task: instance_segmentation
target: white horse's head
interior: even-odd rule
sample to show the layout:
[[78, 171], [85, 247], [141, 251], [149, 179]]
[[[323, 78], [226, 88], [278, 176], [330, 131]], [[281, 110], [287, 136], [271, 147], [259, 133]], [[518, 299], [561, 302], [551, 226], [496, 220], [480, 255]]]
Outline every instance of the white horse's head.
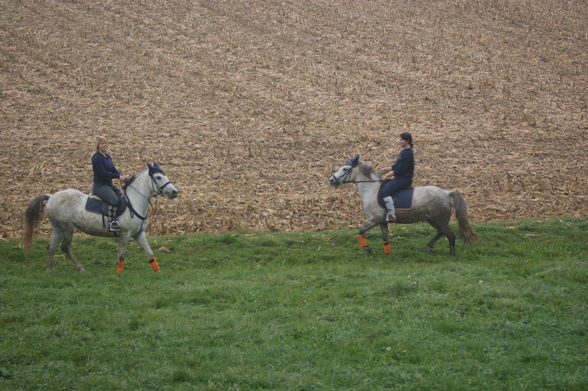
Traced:
[[337, 187], [345, 183], [353, 181], [354, 179], [353, 169], [357, 167], [360, 163], [359, 158], [359, 154], [354, 158], [349, 160], [342, 165], [339, 170], [330, 177], [329, 181], [331, 185]]
[[178, 191], [168, 178], [165, 173], [158, 165], [155, 161], [153, 165], [147, 163], [148, 169], [148, 173], [154, 185], [155, 189], [154, 188], [155, 194], [160, 194], [172, 199], [176, 197], [178, 193]]

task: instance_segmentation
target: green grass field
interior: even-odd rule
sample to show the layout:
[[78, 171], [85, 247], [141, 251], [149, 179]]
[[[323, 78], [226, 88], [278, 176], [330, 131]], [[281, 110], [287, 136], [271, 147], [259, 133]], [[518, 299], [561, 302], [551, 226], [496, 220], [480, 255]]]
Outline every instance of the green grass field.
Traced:
[[[136, 244], [129, 249], [125, 274], [115, 274], [116, 248], [114, 240], [84, 237], [74, 239], [74, 250], [88, 272], [79, 274], [60, 252], [53, 272], [44, 272], [46, 238], [36, 238], [32, 253], [25, 257], [16, 241], [0, 241], [0, 263], [5, 272], [0, 278], [0, 390], [466, 390], [588, 390], [588, 220], [566, 219], [560, 220], [478, 224], [474, 227], [482, 241], [469, 247], [458, 241], [458, 256], [450, 258], [445, 240], [438, 243], [432, 255], [423, 251], [434, 230], [424, 225], [394, 227], [393, 254], [387, 257], [380, 251], [366, 255], [357, 243], [354, 231], [299, 233], [250, 233], [157, 237], [150, 238], [162, 269], [156, 275]], [[375, 230], [367, 235], [374, 250], [380, 250], [380, 237]]]

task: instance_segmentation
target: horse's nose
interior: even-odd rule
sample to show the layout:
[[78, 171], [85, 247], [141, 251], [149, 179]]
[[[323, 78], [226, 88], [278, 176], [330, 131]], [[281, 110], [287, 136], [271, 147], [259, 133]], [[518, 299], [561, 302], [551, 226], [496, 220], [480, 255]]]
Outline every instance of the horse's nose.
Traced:
[[173, 198], [172, 199], [177, 197], [178, 192], [177, 190], [173, 190], [171, 194], [171, 197], [169, 198]]

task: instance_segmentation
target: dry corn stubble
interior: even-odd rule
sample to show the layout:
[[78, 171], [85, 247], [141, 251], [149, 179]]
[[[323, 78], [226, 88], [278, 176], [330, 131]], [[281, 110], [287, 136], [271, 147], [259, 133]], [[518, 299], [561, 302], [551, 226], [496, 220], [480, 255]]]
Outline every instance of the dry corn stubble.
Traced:
[[179, 200], [158, 200], [152, 210], [151, 233], [215, 232], [242, 228], [260, 230], [311, 230], [357, 226], [364, 218], [353, 187], [330, 188], [326, 179], [337, 165], [357, 153], [377, 167], [391, 164], [397, 153], [396, 138], [401, 131], [413, 132], [416, 146], [417, 185], [433, 184], [464, 193], [473, 220], [557, 217], [585, 217], [588, 213], [586, 90], [586, 2], [548, 0], [535, 2], [455, 1], [425, 4], [379, 1], [364, 3], [302, 1], [294, 3], [253, 1], [179, 2], [9, 2], [0, 17], [2, 23], [0, 90], [0, 180], [4, 189], [0, 211], [0, 233], [3, 238], [21, 236], [21, 214], [34, 196], [71, 187], [87, 192], [91, 189], [91, 154], [96, 133], [110, 137], [116, 165], [127, 174], [141, 171], [147, 160], [157, 160], [182, 192]]

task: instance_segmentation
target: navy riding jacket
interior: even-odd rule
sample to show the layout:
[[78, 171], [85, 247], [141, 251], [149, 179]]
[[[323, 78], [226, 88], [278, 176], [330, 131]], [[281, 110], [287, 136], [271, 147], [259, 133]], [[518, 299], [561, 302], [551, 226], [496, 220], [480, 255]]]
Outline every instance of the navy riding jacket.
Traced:
[[99, 184], [112, 185], [112, 180], [120, 177], [121, 175], [114, 165], [112, 158], [108, 155], [104, 155], [100, 153], [95, 153], [92, 157], [93, 172], [94, 174], [93, 180], [95, 184]]
[[401, 151], [399, 156], [392, 168], [395, 177], [403, 177], [412, 180], [414, 175], [414, 156], [412, 148], [408, 148]]

